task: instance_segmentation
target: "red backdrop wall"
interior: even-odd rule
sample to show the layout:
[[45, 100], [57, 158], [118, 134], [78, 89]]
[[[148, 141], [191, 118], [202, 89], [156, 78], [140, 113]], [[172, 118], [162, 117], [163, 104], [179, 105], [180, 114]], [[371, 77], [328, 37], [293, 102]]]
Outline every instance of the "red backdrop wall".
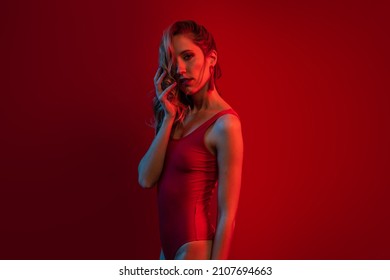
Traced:
[[390, 259], [389, 198], [390, 175], [389, 130], [389, 66], [388, 6], [378, 1], [362, 4], [352, 1], [303, 1], [245, 1], [168, 1], [118, 1], [102, 3], [94, 1], [7, 1], [1, 2], [1, 60], [0, 215], [1, 259], [156, 259], [159, 254], [159, 244], [155, 190], [142, 190], [137, 184], [137, 165], [153, 137], [153, 130], [146, 125], [151, 116], [151, 93], [157, 62], [158, 46], [162, 32], [169, 24], [180, 19], [193, 19], [205, 25], [214, 35], [217, 42], [223, 75], [219, 83], [221, 94], [239, 113], [242, 121], [245, 149], [242, 191], [231, 255], [232, 259]]

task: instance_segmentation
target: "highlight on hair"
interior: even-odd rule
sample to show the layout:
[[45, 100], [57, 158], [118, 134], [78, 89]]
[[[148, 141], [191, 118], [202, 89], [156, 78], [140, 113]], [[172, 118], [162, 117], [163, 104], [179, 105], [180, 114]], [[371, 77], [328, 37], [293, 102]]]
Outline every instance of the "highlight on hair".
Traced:
[[[192, 40], [202, 51], [205, 57], [206, 58], [213, 50], [217, 51], [216, 44], [211, 33], [209, 33], [205, 27], [192, 20], [176, 21], [166, 29], [163, 33], [159, 49], [159, 66], [168, 73], [166, 75], [161, 85], [163, 91], [170, 85], [175, 82], [176, 74], [176, 66], [174, 61], [172, 44], [173, 36], [181, 34], [188, 34]], [[176, 86], [170, 93], [175, 103], [178, 107], [175, 119], [175, 124], [182, 122], [188, 113], [189, 109], [193, 107], [192, 99], [189, 97]], [[164, 115], [164, 110], [156, 95], [153, 100], [154, 122], [154, 126], [157, 134], [161, 126]], [[215, 80], [221, 77], [221, 70], [217, 59], [217, 63], [213, 66], [209, 83], [209, 88], [212, 89], [216, 87]]]

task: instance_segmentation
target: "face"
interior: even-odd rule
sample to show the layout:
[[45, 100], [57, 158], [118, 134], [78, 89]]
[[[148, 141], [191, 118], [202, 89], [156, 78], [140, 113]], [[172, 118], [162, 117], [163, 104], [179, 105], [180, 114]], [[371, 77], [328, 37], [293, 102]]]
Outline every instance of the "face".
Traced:
[[189, 95], [199, 92], [206, 84], [210, 77], [210, 73], [209, 69], [213, 60], [211, 56], [205, 59], [205, 57], [202, 51], [197, 45], [193, 43], [191, 38], [185, 35], [174, 35], [172, 44], [176, 67], [176, 72], [178, 79], [178, 85], [183, 92]]

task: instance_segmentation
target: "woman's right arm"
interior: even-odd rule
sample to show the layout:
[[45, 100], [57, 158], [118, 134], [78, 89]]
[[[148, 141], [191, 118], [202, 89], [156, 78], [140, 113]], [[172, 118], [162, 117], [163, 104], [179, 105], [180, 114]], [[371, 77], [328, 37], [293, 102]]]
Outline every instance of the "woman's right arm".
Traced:
[[162, 171], [167, 147], [175, 118], [177, 109], [175, 105], [168, 100], [168, 93], [176, 86], [176, 82], [169, 86], [164, 90], [162, 90], [161, 85], [162, 82], [167, 73], [160, 68], [159, 68], [154, 78], [154, 82], [156, 90], [156, 95], [164, 110], [164, 118], [162, 124], [151, 145], [139, 164], [138, 169], [138, 180], [140, 185], [144, 188], [149, 188], [154, 186], [158, 180]]
[[159, 130], [147, 152], [141, 160], [138, 167], [138, 173], [139, 175], [138, 180], [140, 185], [144, 188], [149, 188], [154, 186], [158, 180], [160, 176], [163, 167], [165, 156], [166, 150], [174, 120], [174, 118], [169, 117], [165, 117]]

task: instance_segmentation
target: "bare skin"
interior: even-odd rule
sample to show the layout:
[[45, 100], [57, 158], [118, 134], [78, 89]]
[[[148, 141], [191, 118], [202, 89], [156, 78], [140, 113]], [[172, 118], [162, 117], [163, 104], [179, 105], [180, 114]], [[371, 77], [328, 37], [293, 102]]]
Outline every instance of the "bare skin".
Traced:
[[[174, 259], [177, 260], [202, 260], [209, 259], [211, 258], [212, 246], [212, 240], [201, 240], [199, 241], [193, 241], [183, 244], [177, 251]], [[165, 261], [165, 257], [163, 251], [161, 249], [160, 255], [160, 259]]]

